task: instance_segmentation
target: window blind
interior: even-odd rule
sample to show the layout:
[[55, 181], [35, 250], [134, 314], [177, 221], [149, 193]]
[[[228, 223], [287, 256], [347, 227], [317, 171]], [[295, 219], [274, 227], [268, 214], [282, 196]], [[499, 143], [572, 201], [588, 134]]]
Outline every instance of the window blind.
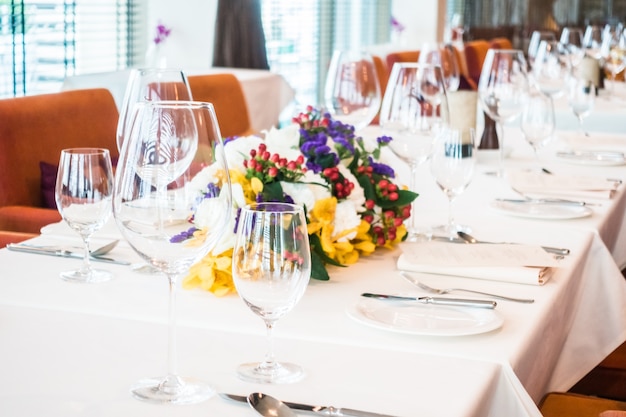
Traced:
[[125, 68], [139, 62], [138, 49], [135, 44], [141, 36], [143, 21], [140, 15], [140, 9], [138, 0], [111, 0], [107, 1], [89, 0], [0, 0], [0, 97], [10, 97], [59, 91], [66, 76], [85, 73], [112, 71]]

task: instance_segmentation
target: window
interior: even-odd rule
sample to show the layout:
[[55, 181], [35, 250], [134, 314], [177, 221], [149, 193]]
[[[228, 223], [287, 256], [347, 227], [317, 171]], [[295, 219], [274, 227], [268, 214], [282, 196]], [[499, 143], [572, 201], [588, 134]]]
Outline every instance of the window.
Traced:
[[280, 0], [262, 0], [262, 17], [266, 40], [268, 59], [271, 70], [282, 74], [296, 90], [296, 105], [315, 105], [321, 102], [324, 81], [326, 76], [326, 70], [335, 49], [350, 49], [373, 44], [389, 42], [390, 32], [391, 0], [312, 0], [306, 1]]
[[141, 22], [139, 18], [137, 2], [133, 0], [41, 0], [37, 1], [21, 0], [0, 0], [0, 97], [9, 97], [59, 91], [66, 76], [84, 73], [111, 71], [125, 68], [138, 61], [137, 50], [133, 43], [134, 35], [140, 31]]

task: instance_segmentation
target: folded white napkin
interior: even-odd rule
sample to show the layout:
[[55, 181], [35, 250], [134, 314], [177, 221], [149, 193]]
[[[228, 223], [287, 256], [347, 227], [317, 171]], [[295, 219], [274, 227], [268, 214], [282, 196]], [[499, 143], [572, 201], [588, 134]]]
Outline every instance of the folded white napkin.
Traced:
[[[40, 233], [44, 235], [73, 236], [78, 236], [77, 232], [71, 229], [65, 221], [61, 221], [56, 223], [52, 223], [41, 228]], [[109, 217], [109, 219], [102, 228], [93, 233], [93, 238], [112, 239], [121, 239], [122, 236], [117, 226], [115, 219]]]
[[541, 174], [525, 171], [512, 171], [507, 173], [509, 183], [513, 189], [529, 198], [543, 198], [547, 197], [558, 198], [574, 198], [611, 199], [620, 183], [602, 178], [598, 178], [575, 176], [566, 176], [551, 174]]
[[407, 244], [401, 246], [403, 253], [399, 258], [397, 264], [398, 269], [416, 272], [458, 276], [481, 279], [535, 285], [544, 285], [552, 275], [553, 268], [559, 265], [552, 255], [546, 253], [540, 246], [509, 244], [476, 244], [466, 245], [453, 243], [435, 242]]

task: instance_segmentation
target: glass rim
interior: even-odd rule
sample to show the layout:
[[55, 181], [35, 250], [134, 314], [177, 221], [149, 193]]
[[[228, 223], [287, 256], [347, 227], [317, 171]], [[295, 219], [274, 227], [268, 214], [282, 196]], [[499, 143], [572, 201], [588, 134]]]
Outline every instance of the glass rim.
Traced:
[[167, 108], [171, 109], [182, 108], [197, 109], [206, 108], [210, 108], [214, 110], [214, 105], [210, 102], [194, 100], [154, 100], [150, 101], [146, 101], [138, 102], [134, 103], [134, 106], [148, 108]]
[[[256, 202], [254, 203], [247, 204], [241, 209], [250, 212], [256, 212], [279, 213], [289, 213], [298, 214], [304, 212], [304, 208], [300, 205], [294, 203], [280, 202]], [[280, 207], [285, 209], [277, 210], [259, 210], [259, 208], [264, 206], [275, 206]]]
[[86, 154], [91, 155], [104, 154], [111, 153], [107, 148], [97, 147], [74, 147], [72, 148], [66, 148], [61, 150], [62, 153], [73, 154]]

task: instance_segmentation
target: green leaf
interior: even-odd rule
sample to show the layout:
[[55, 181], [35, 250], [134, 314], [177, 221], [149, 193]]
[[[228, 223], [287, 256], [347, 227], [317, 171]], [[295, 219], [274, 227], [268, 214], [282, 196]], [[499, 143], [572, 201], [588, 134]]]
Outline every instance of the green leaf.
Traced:
[[314, 234], [315, 235], [309, 235], [309, 241], [312, 253], [318, 254], [317, 255], [324, 264], [331, 264], [337, 266], [345, 266], [330, 257], [329, 258], [323, 250], [321, 243], [319, 239], [319, 236]]
[[317, 254], [316, 252], [311, 252], [311, 267], [312, 265], [311, 274], [311, 278], [319, 280], [328, 281], [330, 278], [326, 269], [324, 263]]
[[375, 200], [376, 204], [382, 208], [382, 209], [386, 209], [395, 207], [402, 206], [409, 204], [418, 197], [419, 194], [406, 190], [398, 190], [398, 199], [394, 201], [386, 200]]
[[357, 176], [357, 179], [364, 192], [364, 195], [366, 199], [370, 199], [376, 201], [376, 195], [374, 185], [370, 182], [370, 177], [364, 174], [360, 174], [362, 175]]
[[273, 182], [264, 184], [262, 193], [266, 201], [283, 201], [284, 193], [281, 184], [277, 180]]

